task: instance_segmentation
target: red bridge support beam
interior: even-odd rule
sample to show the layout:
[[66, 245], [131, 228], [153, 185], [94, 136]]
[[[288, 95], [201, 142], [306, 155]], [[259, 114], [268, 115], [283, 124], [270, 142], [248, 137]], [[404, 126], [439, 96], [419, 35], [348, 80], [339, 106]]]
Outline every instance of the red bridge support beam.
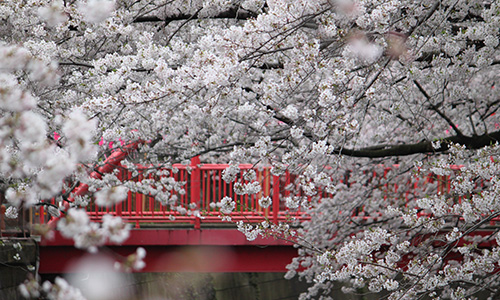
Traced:
[[[146, 267], [138, 272], [286, 272], [286, 267], [297, 254], [297, 249], [289, 242], [280, 240], [259, 238], [254, 241], [247, 241], [243, 234], [233, 229], [211, 229], [197, 230], [187, 229], [165, 230], [132, 230], [130, 238], [123, 244], [118, 246], [114, 245], [106, 246], [106, 250], [100, 252], [110, 255], [114, 258], [123, 258], [135, 252], [137, 247], [143, 247], [146, 251]], [[55, 274], [68, 272], [73, 264], [82, 258], [91, 254], [75, 248], [71, 240], [65, 239], [57, 232], [55, 239], [51, 241], [43, 240], [40, 244], [40, 259], [39, 274]]]
[[[277, 272], [287, 272], [286, 265], [291, 263], [292, 259], [298, 255], [297, 249], [289, 246], [271, 246], [262, 248], [254, 246], [206, 246], [158, 246], [144, 245], [147, 254], [145, 259], [146, 267], [136, 272], [146, 273], [153, 272]], [[70, 272], [75, 264], [81, 259], [105, 254], [113, 259], [122, 258], [134, 253], [138, 247], [132, 246], [110, 246], [102, 253], [92, 254], [71, 246], [53, 246], [49, 247], [40, 247], [40, 261], [39, 274], [61, 274]]]

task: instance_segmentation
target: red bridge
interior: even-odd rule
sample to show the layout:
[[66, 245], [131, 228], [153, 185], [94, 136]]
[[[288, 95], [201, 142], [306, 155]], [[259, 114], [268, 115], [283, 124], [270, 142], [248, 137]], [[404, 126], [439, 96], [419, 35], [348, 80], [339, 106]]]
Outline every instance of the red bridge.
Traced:
[[[138, 246], [146, 249], [146, 268], [141, 272], [163, 272], [186, 271], [209, 272], [286, 272], [285, 266], [298, 254], [291, 242], [272, 238], [259, 238], [249, 242], [244, 235], [236, 230], [236, 225], [223, 221], [215, 204], [227, 195], [239, 204], [231, 214], [232, 220], [254, 223], [265, 221], [276, 223], [293, 219], [302, 220], [308, 217], [299, 210], [290, 212], [281, 199], [291, 195], [291, 191], [287, 187], [295, 177], [288, 172], [281, 176], [273, 176], [268, 168], [255, 168], [251, 165], [240, 165], [239, 182], [246, 183], [243, 173], [253, 168], [257, 174], [255, 180], [261, 184], [261, 191], [252, 195], [238, 195], [233, 192], [233, 183], [225, 183], [222, 179], [222, 172], [229, 165], [217, 164], [200, 164], [199, 159], [195, 158], [190, 165], [174, 165], [172, 170], [162, 177], [146, 176], [120, 168], [118, 177], [122, 179], [142, 181], [146, 179], [155, 180], [172, 177], [177, 181], [185, 182], [184, 191], [170, 191], [178, 197], [177, 203], [183, 207], [191, 207], [193, 211], [200, 211], [201, 215], [191, 213], [183, 214], [171, 205], [163, 205], [152, 196], [129, 192], [126, 200], [119, 204], [109, 208], [99, 207], [92, 203], [88, 208], [88, 213], [93, 221], [99, 222], [104, 214], [117, 215], [134, 226], [130, 238], [121, 245], [107, 245], [105, 252], [110, 253], [119, 259], [135, 252]], [[64, 273], [73, 262], [87, 253], [75, 248], [73, 242], [56, 233], [54, 240], [42, 240], [40, 244], [40, 273]], [[49, 216], [42, 207], [34, 216], [33, 223], [48, 223]], [[438, 178], [438, 189], [443, 191], [449, 188], [448, 178]], [[271, 197], [273, 201], [270, 207], [264, 208], [259, 206], [259, 200], [263, 197]], [[398, 184], [385, 184], [382, 188], [388, 193], [398, 191]], [[419, 182], [405, 183], [416, 186], [437, 179], [430, 176]], [[386, 168], [381, 175], [374, 173], [374, 177], [385, 177], [390, 168]], [[319, 197], [329, 196], [325, 191], [319, 191]], [[115, 166], [102, 171], [110, 172]]]
[[[291, 176], [272, 176], [268, 168], [256, 169], [256, 180], [261, 183], [261, 192], [251, 195], [236, 195], [233, 191], [233, 183], [227, 184], [222, 179], [222, 172], [229, 165], [219, 164], [200, 164], [198, 158], [193, 158], [191, 165], [173, 165], [173, 170], [165, 178], [172, 177], [177, 181], [185, 182], [184, 189], [185, 193], [170, 191], [178, 197], [179, 207], [192, 207], [184, 214], [170, 205], [163, 205], [152, 196], [129, 192], [126, 200], [110, 208], [104, 208], [91, 203], [88, 208], [88, 213], [92, 220], [99, 222], [104, 214], [117, 215], [134, 226], [130, 238], [121, 245], [109, 245], [105, 248], [118, 257], [124, 257], [135, 252], [137, 247], [146, 248], [146, 267], [142, 272], [198, 271], [211, 272], [284, 272], [286, 266], [297, 253], [291, 242], [272, 238], [258, 238], [253, 241], [247, 241], [245, 235], [237, 231], [234, 224], [223, 222], [218, 209], [214, 204], [225, 196], [233, 198], [240, 205], [230, 214], [233, 221], [243, 221], [253, 223], [265, 221], [276, 223], [294, 218], [301, 219], [304, 215], [299, 211], [289, 211], [280, 200], [280, 196], [287, 196], [291, 193], [284, 188], [291, 183]], [[75, 248], [73, 241], [63, 238], [57, 231], [54, 240], [43, 240], [40, 244], [40, 273], [63, 273], [71, 263], [87, 253]], [[122, 179], [142, 181], [146, 179], [161, 180], [152, 176], [145, 177], [121, 168], [118, 177]], [[50, 218], [43, 207], [35, 215], [35, 223], [47, 223]], [[273, 201], [270, 207], [264, 208], [260, 207], [258, 201], [262, 197], [271, 197]], [[241, 174], [253, 168], [252, 164], [240, 165]], [[196, 216], [192, 211], [200, 211], [202, 215]]]

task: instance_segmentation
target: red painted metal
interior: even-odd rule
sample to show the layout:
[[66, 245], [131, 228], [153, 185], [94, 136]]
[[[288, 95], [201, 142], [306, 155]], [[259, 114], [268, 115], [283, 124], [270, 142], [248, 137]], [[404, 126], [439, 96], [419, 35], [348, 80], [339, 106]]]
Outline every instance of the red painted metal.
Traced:
[[[191, 224], [196, 229], [201, 228], [202, 224], [223, 222], [220, 214], [215, 204], [226, 196], [233, 198], [239, 205], [231, 215], [233, 221], [261, 222], [265, 220], [276, 223], [287, 220], [292, 216], [302, 218], [302, 213], [289, 211], [279, 200], [284, 195], [289, 195], [290, 191], [286, 190], [282, 193], [286, 185], [290, 183], [290, 174], [286, 173], [286, 177], [272, 176], [269, 167], [255, 168], [249, 164], [240, 165], [241, 172], [237, 180], [242, 183], [249, 183], [243, 177], [244, 172], [254, 168], [258, 180], [261, 184], [261, 191], [253, 195], [236, 195], [233, 191], [233, 183], [227, 183], [222, 180], [222, 171], [230, 165], [223, 164], [200, 164], [199, 158], [195, 157], [189, 166], [174, 164], [169, 176], [173, 177], [177, 181], [186, 182], [184, 195], [172, 190], [171, 193], [177, 195], [181, 206], [186, 208], [190, 206], [201, 211], [203, 216], [200, 218], [192, 214], [181, 214], [174, 208], [156, 201], [153, 196], [129, 192], [128, 196], [122, 203], [108, 208], [99, 207], [92, 202], [87, 209], [89, 215], [93, 221], [100, 221], [105, 214], [113, 214], [121, 217], [126, 221], [134, 224], [136, 228], [149, 223], [172, 223]], [[127, 156], [123, 150], [120, 155], [113, 156], [113, 160], [105, 162], [106, 169], [101, 169], [90, 175], [95, 178], [100, 178], [102, 171], [110, 172], [119, 165], [119, 161]], [[140, 181], [145, 179], [141, 171], [134, 178], [131, 171], [120, 169], [119, 178], [126, 180], [134, 179]], [[258, 199], [267, 196], [272, 197], [273, 205], [265, 209], [259, 206]], [[89, 189], [86, 185], [81, 185], [70, 198], [71, 202], [75, 195], [80, 195]], [[44, 222], [44, 211], [40, 211], [40, 223]], [[153, 179], [150, 174], [148, 179]]]
[[[137, 148], [140, 142], [135, 142], [124, 146], [124, 147], [117, 149], [105, 160], [103, 165], [96, 170], [90, 173], [88, 177], [98, 179], [102, 178], [102, 174], [109, 173], [119, 165], [121, 161]], [[68, 201], [63, 204], [66, 211], [69, 207], [70, 203], [74, 201], [74, 197], [78, 196], [82, 196], [88, 193], [88, 184], [80, 183], [75, 189], [72, 194], [72, 196], [68, 197]], [[48, 221], [49, 225], [55, 226], [60, 217], [55, 217]]]
[[[147, 246], [142, 246], [146, 251], [145, 268], [137, 272], [287, 272], [286, 267], [297, 254], [297, 249], [289, 246], [270, 246], [266, 247], [246, 246]], [[93, 257], [88, 252], [77, 249], [71, 246], [54, 246], [52, 247], [40, 247], [40, 262], [38, 272], [42, 274], [58, 274], [70, 272], [72, 265], [86, 256]], [[111, 246], [101, 252], [119, 261], [136, 251], [137, 246]]]
[[[156, 230], [140, 229], [142, 230], [132, 230], [130, 238], [120, 246], [108, 245], [101, 253], [111, 254], [117, 261], [128, 255], [134, 253], [137, 247], [144, 247], [147, 253], [146, 260], [146, 268], [140, 272], [187, 272], [191, 271], [202, 272], [284, 272], [287, 264], [297, 255], [297, 251], [289, 241], [259, 238], [254, 241], [247, 241], [244, 235], [233, 229], [210, 229], [194, 230], [190, 229]], [[89, 254], [84, 251], [73, 248], [73, 241], [63, 238], [58, 232], [53, 240], [43, 240], [40, 244], [40, 260], [39, 273], [66, 273], [73, 262]], [[268, 257], [273, 257], [272, 261]]]
[[[281, 239], [267, 238], [259, 237], [252, 241], [248, 241], [245, 236], [234, 228], [228, 229], [224, 229], [218, 228], [194, 230], [191, 228], [183, 229], [134, 229], [130, 231], [130, 237], [120, 245], [125, 246], [139, 246], [143, 245], [158, 246], [181, 246], [185, 245], [198, 246], [204, 245], [219, 246], [292, 246], [292, 242]], [[54, 238], [50, 240], [45, 239], [40, 242], [40, 247], [65, 246], [69, 246], [74, 245], [74, 241], [61, 236], [57, 231]], [[112, 243], [107, 246], [113, 246]]]
[[273, 215], [273, 222], [274, 224], [278, 224], [278, 214], [275, 212], [279, 211], [280, 203], [280, 188], [279, 183], [280, 185], [280, 180], [279, 176], [273, 176], [273, 195], [272, 199]]
[[[191, 161], [191, 165], [190, 167], [192, 168], [191, 173], [191, 196], [190, 203], [194, 204], [194, 208], [195, 207], [199, 209], [200, 207], [200, 196], [201, 192], [200, 187], [201, 171], [198, 166], [200, 164], [200, 160], [198, 156], [194, 157]], [[201, 224], [200, 219], [199, 217], [195, 216], [194, 223], [195, 230], [196, 229], [200, 229]]]
[[[221, 215], [215, 204], [228, 195], [239, 204], [230, 216], [234, 221], [259, 222], [266, 220], [276, 224], [281, 221], [287, 221], [292, 217], [300, 220], [309, 218], [299, 210], [291, 211], [285, 206], [283, 201], [286, 197], [301, 196], [303, 192], [299, 191], [294, 194], [288, 187], [293, 183], [297, 176], [287, 171], [281, 176], [272, 175], [269, 167], [256, 167], [250, 164], [240, 164], [240, 173], [235, 181], [245, 184], [249, 182], [244, 179], [244, 173], [252, 168], [256, 173], [256, 180], [261, 184], [261, 191], [253, 195], [236, 195], [233, 191], [233, 183], [227, 183], [222, 180], [222, 171], [230, 165], [224, 164], [201, 164], [200, 159], [196, 156], [189, 165], [174, 164], [168, 174], [160, 177], [172, 177], [177, 181], [185, 182], [185, 194], [172, 190], [167, 192], [178, 196], [178, 205], [186, 208], [191, 205], [192, 209], [199, 210], [202, 215], [202, 219], [194, 214], [182, 214], [174, 207], [170, 205], [163, 205], [155, 200], [153, 196], [130, 192], [126, 200], [119, 204], [109, 208], [103, 208], [91, 203], [87, 209], [92, 220], [99, 222], [104, 214], [111, 214], [119, 216], [139, 228], [143, 225], [161, 223], [170, 224], [174, 223], [189, 224], [196, 229], [200, 229], [202, 224], [221, 223]], [[449, 177], [428, 175], [422, 178], [415, 177], [413, 182], [409, 180], [405, 185], [413, 185], [413, 190], [407, 190], [404, 196], [407, 201], [411, 194], [415, 195], [417, 187], [437, 181], [437, 191], [444, 193], [449, 192]], [[102, 167], [89, 175], [94, 178], [101, 178], [102, 173], [110, 172], [119, 165], [121, 160], [137, 147], [138, 143], [134, 143], [117, 150], [107, 159]], [[143, 166], [136, 175], [125, 169], [120, 169], [119, 177], [124, 180], [132, 180], [143, 181], [147, 179], [161, 179], [148, 175], [145, 179], [142, 171], [147, 168]], [[388, 199], [399, 190], [398, 183], [384, 183], [382, 186], [384, 198]], [[376, 184], [397, 166], [392, 168], [382, 167], [381, 171], [373, 171], [373, 176], [370, 182]], [[265, 209], [259, 206], [258, 202], [260, 197], [272, 196], [272, 206]], [[88, 191], [88, 186], [81, 184], [70, 198], [70, 202], [75, 195], [82, 195]], [[319, 190], [318, 198], [332, 196], [324, 191]], [[44, 222], [45, 211], [40, 210], [40, 222]], [[364, 207], [358, 207], [353, 214], [358, 214], [363, 211]], [[349, 183], [349, 177], [347, 173], [343, 181]], [[311, 202], [311, 195], [306, 198]]]

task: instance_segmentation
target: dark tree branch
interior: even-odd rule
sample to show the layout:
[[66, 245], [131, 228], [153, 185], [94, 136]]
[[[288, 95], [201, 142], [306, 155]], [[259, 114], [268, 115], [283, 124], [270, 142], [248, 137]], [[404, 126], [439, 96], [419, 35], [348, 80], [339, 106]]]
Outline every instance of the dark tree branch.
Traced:
[[[500, 99], [497, 100], [492, 102], [487, 105], [484, 113], [480, 115], [482, 121], [486, 120], [489, 117], [495, 114], [500, 107], [500, 106], [497, 105], [500, 103]], [[490, 112], [490, 108], [493, 108], [492, 112], [491, 110]]]
[[[134, 23], [160, 22], [169, 23], [175, 21], [197, 19], [199, 18], [198, 13], [192, 14], [180, 14], [168, 17], [162, 19], [156, 16], [140, 16], [133, 20]], [[226, 11], [220, 13], [214, 16], [208, 17], [210, 19], [230, 19], [245, 20], [257, 17], [255, 13], [249, 11], [243, 10], [237, 7], [234, 7]]]
[[94, 68], [94, 66], [90, 64], [77, 62], [59, 62], [58, 64], [62, 66], [76, 66], [90, 68]]
[[428, 13], [418, 20], [416, 24], [408, 30], [405, 34], [406, 36], [410, 36], [414, 31], [417, 28], [431, 17], [435, 12], [439, 6], [441, 2], [442, 1], [436, 1], [433, 5], [428, 12]]
[[387, 67], [391, 61], [391, 59], [386, 59], [386, 60], [377, 72], [368, 83], [364, 88], [362, 92], [358, 95], [354, 101], [354, 105], [356, 105], [359, 101], [365, 97], [366, 93], [368, 90], [375, 82], [379, 77], [381, 74]]
[[[175, 35], [190, 21], [201, 11], [201, 7], [200, 9], [196, 11], [196, 13], [189, 18], [184, 21], [181, 25], [179, 25], [177, 29], [171, 34], [166, 43], [166, 45], [169, 45], [171, 40], [172, 40]], [[167, 25], [167, 22], [166, 23]]]
[[[71, 62], [63, 61], [57, 63], [61, 66], [69, 66], [82, 67], [94, 69], [94, 66], [90, 64], [86, 63], [78, 62], [69, 61]], [[131, 71], [138, 72], [148, 72], [152, 71], [151, 69], [137, 68], [132, 68]], [[174, 70], [175, 70], [178, 68], [175, 66], [170, 67]], [[109, 69], [105, 71], [108, 72], [112, 72]]]
[[396, 156], [404, 156], [416, 154], [435, 153], [443, 152], [448, 150], [452, 144], [458, 144], [466, 146], [467, 149], [478, 149], [495, 143], [500, 141], [500, 130], [492, 133], [486, 134], [479, 136], [474, 136], [470, 137], [457, 135], [441, 139], [441, 147], [436, 149], [433, 148], [432, 141], [424, 141], [412, 144], [392, 145], [373, 147], [358, 149], [336, 149], [336, 153], [354, 157], [378, 158]]
[[414, 80], [413, 81], [419, 90], [424, 96], [430, 104], [430, 108], [433, 110], [449, 124], [457, 134], [457, 135], [462, 137], [464, 136], [463, 134], [454, 123], [451, 119], [439, 110], [438, 106], [433, 104], [430, 100], [431, 100], [431, 96], [429, 95], [418, 81]]

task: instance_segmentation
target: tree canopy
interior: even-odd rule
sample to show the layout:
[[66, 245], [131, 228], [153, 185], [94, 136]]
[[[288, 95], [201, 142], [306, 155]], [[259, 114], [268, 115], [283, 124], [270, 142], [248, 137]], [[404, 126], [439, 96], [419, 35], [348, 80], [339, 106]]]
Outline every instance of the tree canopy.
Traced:
[[[291, 189], [303, 193], [286, 201], [308, 212], [312, 218], [296, 231], [304, 241], [298, 258], [291, 263], [288, 276], [301, 275], [314, 285], [303, 299], [320, 296], [338, 281], [347, 281], [346, 292], [364, 288], [372, 292], [388, 291], [390, 299], [444, 298], [461, 299], [488, 292], [494, 299], [500, 292], [497, 272], [500, 253], [496, 246], [480, 250], [478, 239], [463, 243], [464, 238], [488, 225], [500, 212], [498, 141], [500, 137], [499, 49], [500, 7], [499, 1], [443, 0], [294, 0], [208, 0], [204, 1], [130, 0], [90, 0], [86, 1], [10, 0], [0, 2], [0, 168], [3, 194], [12, 205], [30, 207], [56, 196], [64, 202], [63, 180], [69, 178], [88, 184], [100, 206], [121, 201], [128, 190], [140, 188], [118, 182], [111, 174], [98, 181], [87, 177], [112, 150], [140, 141], [139, 152], [123, 164], [146, 163], [165, 169], [200, 155], [201, 161], [230, 163], [224, 180], [234, 180], [234, 167], [241, 163], [271, 166], [274, 176], [287, 170], [298, 176]], [[101, 228], [88, 223], [81, 208], [91, 199], [82, 197], [67, 205], [57, 228], [71, 236], [81, 236], [76, 245], [93, 250], [96, 244], [86, 238], [91, 230], [108, 229], [107, 238], [119, 242], [125, 238], [127, 227], [116, 218], [108, 218]], [[436, 182], [418, 193], [403, 184], [425, 174], [453, 175], [450, 193], [438, 192]], [[394, 166], [385, 176], [375, 180], [372, 174], [384, 168]], [[384, 195], [382, 187], [398, 182], [398, 189]], [[149, 186], [145, 191], [161, 194], [162, 187]], [[319, 188], [328, 191], [330, 197], [319, 197]], [[460, 253], [460, 260], [449, 260], [450, 253]], [[496, 233], [481, 240], [495, 241]], [[240, 192], [252, 193], [250, 185]], [[61, 215], [55, 206], [51, 213]]]

